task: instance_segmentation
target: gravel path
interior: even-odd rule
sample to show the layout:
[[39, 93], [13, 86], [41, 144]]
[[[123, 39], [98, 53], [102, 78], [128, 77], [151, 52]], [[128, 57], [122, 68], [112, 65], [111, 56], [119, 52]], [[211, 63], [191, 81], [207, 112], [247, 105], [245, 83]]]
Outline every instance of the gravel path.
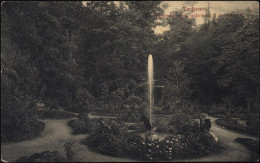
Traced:
[[242, 145], [234, 141], [235, 138], [239, 137], [246, 138], [250, 138], [254, 140], [259, 140], [259, 138], [245, 135], [240, 133], [225, 129], [224, 127], [218, 126], [215, 122], [216, 118], [207, 115], [207, 119], [208, 117], [210, 119], [212, 124], [211, 131], [218, 139], [218, 141], [224, 145], [225, 149], [222, 153], [218, 154], [213, 154], [213, 155], [200, 158], [196, 159], [183, 160], [179, 160], [177, 161], [187, 162], [191, 162], [189, 161], [195, 162], [206, 161], [206, 162], [210, 161], [221, 162], [245, 162], [250, 161], [250, 153], [248, 149]]
[[77, 141], [76, 145], [74, 149], [79, 151], [77, 151], [80, 161], [88, 162], [111, 161], [132, 161], [126, 159], [116, 158], [108, 156], [105, 156], [101, 154], [90, 151], [87, 146], [80, 144], [80, 140], [86, 137], [86, 134], [74, 135], [72, 134], [72, 130], [67, 124], [70, 119], [57, 120], [51, 119], [40, 120], [45, 123], [45, 128], [40, 137], [35, 139], [29, 140], [24, 141], [16, 143], [1, 143], [1, 155], [2, 159], [12, 163], [22, 156], [29, 156], [34, 153], [42, 152], [48, 150], [52, 151], [57, 150], [63, 154], [65, 154], [64, 147], [64, 141], [68, 141], [72, 140]]

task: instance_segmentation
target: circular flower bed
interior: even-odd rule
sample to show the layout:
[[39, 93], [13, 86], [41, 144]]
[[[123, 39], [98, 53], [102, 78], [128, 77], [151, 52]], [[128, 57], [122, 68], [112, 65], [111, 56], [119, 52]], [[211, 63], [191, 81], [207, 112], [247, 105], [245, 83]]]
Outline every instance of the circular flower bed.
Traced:
[[124, 157], [137, 159], [144, 160], [169, 160], [185, 158], [192, 158], [204, 156], [218, 151], [221, 149], [219, 145], [209, 133], [205, 132], [192, 132], [188, 133], [169, 136], [165, 137], [163, 140], [159, 141], [159, 139], [152, 139], [148, 134], [145, 139], [138, 134], [130, 134], [125, 130], [120, 128], [116, 121], [107, 126], [101, 123], [98, 126], [94, 131], [90, 132], [88, 137], [87, 137], [81, 142], [87, 145], [94, 150], [101, 153], [113, 156], [120, 157]]

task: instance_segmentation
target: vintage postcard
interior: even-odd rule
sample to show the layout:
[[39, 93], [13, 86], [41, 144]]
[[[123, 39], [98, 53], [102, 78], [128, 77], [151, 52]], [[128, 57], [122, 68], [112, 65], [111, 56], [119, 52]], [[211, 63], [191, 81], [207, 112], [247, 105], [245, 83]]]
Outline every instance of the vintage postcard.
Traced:
[[1, 6], [1, 162], [131, 162], [148, 161], [165, 162], [244, 162], [259, 161], [259, 3], [255, 1], [2, 1]]

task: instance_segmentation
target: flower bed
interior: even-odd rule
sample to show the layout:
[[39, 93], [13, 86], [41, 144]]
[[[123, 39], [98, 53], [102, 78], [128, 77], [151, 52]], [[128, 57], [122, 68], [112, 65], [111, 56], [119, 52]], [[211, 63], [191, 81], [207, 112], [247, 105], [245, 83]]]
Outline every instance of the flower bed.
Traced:
[[192, 132], [185, 134], [174, 135], [166, 137], [162, 141], [150, 139], [146, 139], [142, 137], [138, 134], [131, 134], [127, 133], [125, 128], [121, 128], [119, 123], [115, 122], [107, 124], [100, 123], [94, 130], [89, 133], [89, 136], [82, 140], [82, 143], [88, 146], [95, 151], [105, 154], [118, 157], [124, 157], [137, 159], [144, 160], [168, 160], [186, 158], [192, 158], [204, 156], [218, 151], [221, 149], [219, 145], [209, 133], [203, 132]]

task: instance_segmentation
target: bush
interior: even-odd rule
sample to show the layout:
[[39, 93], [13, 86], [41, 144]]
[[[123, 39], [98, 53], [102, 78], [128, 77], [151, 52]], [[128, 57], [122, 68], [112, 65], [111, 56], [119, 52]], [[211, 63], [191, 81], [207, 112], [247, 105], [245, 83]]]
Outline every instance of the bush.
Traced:
[[76, 153], [73, 149], [73, 145], [74, 147], [76, 142], [74, 141], [68, 141], [70, 142], [65, 142], [64, 146], [66, 153], [66, 161], [71, 162], [73, 161], [77, 161]]
[[247, 132], [252, 133], [254, 135], [259, 135], [259, 115], [249, 115], [246, 120], [247, 130]]
[[208, 107], [210, 108], [205, 110], [209, 115], [211, 115], [217, 117], [222, 117], [222, 116], [227, 114], [227, 112], [226, 108], [223, 107], [219, 105], [213, 105]]
[[1, 141], [20, 141], [32, 138], [37, 137], [44, 128], [44, 124], [36, 120], [36, 105], [35, 101], [37, 98], [37, 89], [39, 86], [38, 73], [35, 67], [31, 66], [28, 62], [28, 57], [26, 57], [26, 53], [22, 53], [17, 46], [13, 42], [8, 39], [3, 39], [7, 41], [5, 41], [5, 52], [1, 54], [1, 114]]
[[247, 125], [248, 127], [240, 125], [237, 121], [238, 120], [232, 119], [227, 119], [229, 120], [223, 119], [217, 119], [215, 122], [219, 125], [223, 126], [229, 129], [246, 134], [257, 135], [255, 136], [259, 135], [259, 121], [254, 119], [250, 120], [247, 121]]
[[131, 110], [133, 111], [125, 110], [127, 111], [123, 111], [118, 118], [119, 121], [126, 122], [140, 122], [141, 120], [141, 112], [140, 112], [136, 110]]
[[83, 144], [87, 145], [94, 150], [101, 153], [113, 156], [133, 158], [143, 160], [171, 160], [175, 158], [179, 158], [198, 157], [207, 155], [220, 150], [219, 144], [215, 142], [214, 138], [210, 134], [203, 132], [196, 131], [188, 132], [192, 130], [186, 130], [187, 134], [183, 135], [180, 134], [167, 137], [162, 141], [150, 139], [149, 137], [146, 139], [137, 134], [128, 134], [125, 129], [122, 129], [120, 123], [114, 122], [109, 124], [99, 123], [99, 126], [95, 128], [92, 133], [88, 134], [90, 135], [81, 141]]
[[146, 130], [146, 129], [143, 123], [141, 122], [138, 123], [137, 121], [136, 123], [134, 123], [130, 125], [125, 123], [127, 130], [140, 130], [138, 131]]
[[147, 105], [146, 104], [142, 99], [136, 96], [132, 95], [131, 95], [124, 101], [122, 107], [120, 109], [119, 119], [120, 121], [129, 122], [140, 122], [142, 116], [143, 110], [145, 110]]
[[175, 134], [183, 134], [199, 130], [198, 123], [194, 122], [190, 115], [183, 113], [185, 112], [179, 111], [174, 111], [172, 116], [170, 117], [163, 116], [159, 118], [156, 118], [155, 122], [154, 124], [157, 129], [158, 132], [170, 133]]
[[88, 132], [88, 128], [89, 124], [88, 124], [84, 121], [76, 119], [72, 119], [74, 120], [70, 120], [68, 123], [68, 126], [72, 128], [73, 130], [73, 134], [87, 134]]
[[159, 117], [155, 118], [154, 126], [156, 127], [156, 131], [158, 132], [167, 133], [174, 133], [176, 130], [175, 126], [173, 125], [168, 124], [170, 123], [170, 118], [166, 117], [162, 116], [164, 117]]
[[42, 119], [57, 119], [72, 118], [76, 116], [73, 113], [65, 111], [55, 110], [39, 110], [38, 113], [38, 117]]
[[58, 151], [52, 151], [54, 152], [49, 151], [45, 151], [40, 153], [35, 153], [28, 157], [26, 156], [21, 157], [15, 162], [68, 162], [77, 161], [77, 158], [75, 150], [73, 148], [74, 144], [75, 146], [75, 141], [64, 141], [64, 146], [66, 154], [65, 154], [66, 156], [65, 157], [61, 155]]
[[[68, 123], [68, 127], [69, 125], [73, 130], [73, 134], [87, 134], [89, 131], [91, 126], [91, 122], [90, 119], [89, 119], [87, 114], [81, 113], [80, 113], [78, 117], [79, 117], [78, 119], [74, 119], [69, 121]], [[95, 120], [92, 120], [92, 124], [93, 122]]]
[[34, 119], [30, 119], [32, 120], [19, 124], [19, 126], [11, 126], [13, 127], [6, 126], [2, 126], [1, 131], [2, 131], [1, 136], [1, 141], [5, 142], [6, 141], [12, 141], [17, 142], [21, 141], [38, 137], [43, 129], [44, 131], [45, 124], [42, 122], [38, 121]]
[[[128, 126], [123, 123], [118, 123], [114, 121], [116, 120], [110, 119], [101, 119], [103, 118], [95, 119], [89, 119], [87, 114], [81, 113], [80, 113], [78, 117], [79, 117], [78, 119], [74, 119], [69, 121], [68, 124], [73, 130], [73, 134], [87, 134], [92, 132], [93, 133], [96, 129], [96, 128], [100, 127], [100, 125], [117, 123], [117, 126], [120, 126], [121, 129], [127, 130]], [[137, 128], [141, 127], [142, 126], [138, 125]]]
[[114, 156], [118, 156], [123, 155], [123, 148], [120, 143], [125, 142], [124, 140], [128, 134], [125, 131], [124, 128], [119, 129], [121, 125], [115, 122], [114, 121], [114, 125], [108, 126], [105, 125], [107, 124], [100, 121], [99, 121], [94, 130], [91, 130], [91, 131], [88, 138], [82, 141], [83, 143], [88, 145], [92, 148], [102, 153], [107, 154]]
[[21, 157], [17, 160], [15, 161], [18, 162], [64, 162], [67, 160], [57, 151], [52, 151], [54, 152], [47, 151], [46, 151], [39, 153], [35, 153], [32, 155], [28, 157], [26, 156]]

